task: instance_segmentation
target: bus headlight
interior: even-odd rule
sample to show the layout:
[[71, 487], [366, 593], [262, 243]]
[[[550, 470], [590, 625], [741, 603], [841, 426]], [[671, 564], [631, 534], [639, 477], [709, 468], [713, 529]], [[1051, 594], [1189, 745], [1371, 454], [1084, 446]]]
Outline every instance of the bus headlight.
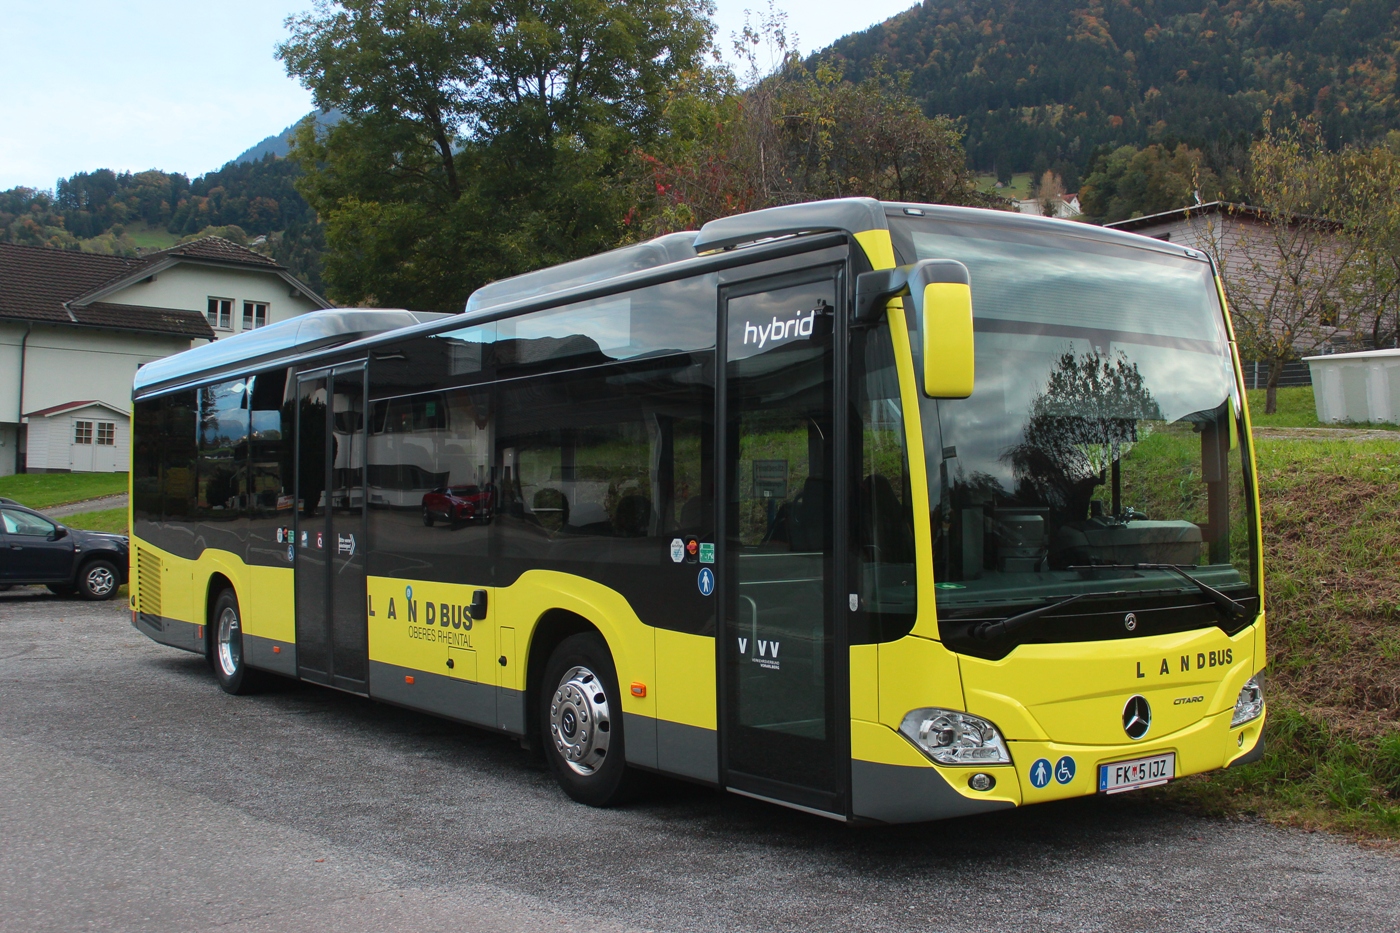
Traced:
[[939, 764], [950, 765], [982, 765], [1010, 763], [1010, 755], [1005, 743], [997, 728], [987, 720], [961, 712], [936, 708], [924, 708], [910, 711], [901, 722], [900, 732], [930, 758]]
[[1260, 674], [1248, 680], [1241, 690], [1232, 716], [1231, 729], [1253, 720], [1262, 715], [1264, 708], [1264, 700], [1261, 686], [1259, 682]]

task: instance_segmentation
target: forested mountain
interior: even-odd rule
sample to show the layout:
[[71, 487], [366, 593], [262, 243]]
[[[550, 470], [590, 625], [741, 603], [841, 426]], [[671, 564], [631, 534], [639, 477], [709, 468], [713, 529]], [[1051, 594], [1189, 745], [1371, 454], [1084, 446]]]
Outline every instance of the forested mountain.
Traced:
[[1400, 6], [1392, 0], [927, 0], [919, 6], [837, 43], [826, 52], [844, 61], [847, 77], [858, 79], [876, 69], [911, 72], [911, 89], [928, 113], [959, 116], [967, 127], [966, 146], [973, 167], [1007, 177], [1014, 171], [1058, 171], [1073, 191], [1096, 153], [1121, 146], [1184, 142], [1202, 150], [1218, 172], [1240, 159], [1265, 110], [1274, 110], [1276, 124], [1304, 115], [1316, 121], [1331, 144], [1371, 140], [1400, 124], [1397, 67], [1400, 62]]
[[[269, 154], [279, 157], [286, 157], [289, 153], [292, 138], [301, 122], [299, 120], [275, 135], [266, 137], [231, 160], [235, 163], [259, 161]], [[342, 114], [335, 109], [325, 113], [314, 111], [307, 116], [313, 117], [319, 128], [327, 128], [336, 124], [342, 119]]]
[[320, 253], [324, 241], [313, 211], [293, 186], [300, 170], [294, 162], [268, 155], [257, 161], [227, 164], [221, 169], [190, 180], [184, 174], [155, 171], [116, 173], [105, 168], [58, 180], [54, 193], [21, 187], [0, 192], [0, 241], [134, 256], [141, 249], [173, 245], [178, 239], [215, 231], [240, 243], [266, 237], [254, 246], [272, 256], [317, 290], [321, 290]]

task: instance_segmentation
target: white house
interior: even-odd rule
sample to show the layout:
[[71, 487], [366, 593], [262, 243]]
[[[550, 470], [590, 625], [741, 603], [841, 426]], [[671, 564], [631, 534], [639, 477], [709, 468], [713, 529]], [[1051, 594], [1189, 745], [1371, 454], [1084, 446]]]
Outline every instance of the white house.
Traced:
[[[286, 319], [330, 305], [273, 260], [218, 237], [207, 237], [135, 259], [0, 243], [0, 476], [16, 472], [125, 470], [132, 377], [141, 365], [212, 340]], [[112, 423], [112, 445], [98, 441], [107, 437], [103, 424]], [[92, 442], [84, 443], [86, 423], [93, 425]], [[119, 448], [120, 455], [101, 448]]]

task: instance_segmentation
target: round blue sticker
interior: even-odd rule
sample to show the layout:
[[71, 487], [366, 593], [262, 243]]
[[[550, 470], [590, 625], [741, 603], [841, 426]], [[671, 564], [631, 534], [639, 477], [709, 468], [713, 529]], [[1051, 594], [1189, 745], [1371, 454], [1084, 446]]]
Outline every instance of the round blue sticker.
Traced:
[[699, 590], [702, 595], [707, 597], [713, 593], [715, 586], [715, 578], [713, 572], [707, 567], [701, 569], [697, 579], [697, 585]]
[[1076, 769], [1075, 762], [1072, 757], [1066, 756], [1058, 760], [1055, 767], [1055, 778], [1058, 783], [1063, 785], [1068, 784], [1073, 780]]
[[1032, 785], [1036, 788], [1043, 788], [1050, 783], [1052, 776], [1052, 769], [1051, 764], [1048, 759], [1037, 759], [1031, 766], [1030, 773], [1030, 778]]
[[287, 558], [290, 562], [294, 562], [294, 546], [289, 544], [287, 550]]
[[411, 586], [405, 586], [405, 599], [411, 601], [413, 591]]

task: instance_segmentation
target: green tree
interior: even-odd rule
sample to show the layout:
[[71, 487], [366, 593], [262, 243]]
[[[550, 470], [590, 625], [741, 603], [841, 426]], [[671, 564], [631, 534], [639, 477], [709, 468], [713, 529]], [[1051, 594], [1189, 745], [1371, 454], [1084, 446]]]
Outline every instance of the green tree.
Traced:
[[[632, 218], [638, 236], [697, 226], [725, 214], [808, 200], [860, 196], [899, 201], [996, 206], [1001, 200], [979, 192], [967, 167], [958, 124], [947, 116], [927, 118], [907, 92], [907, 79], [878, 72], [859, 82], [846, 81], [838, 64], [820, 59], [810, 66], [789, 53], [781, 15], [777, 13], [735, 39], [736, 49], [749, 64], [749, 86], [742, 90], [732, 74], [710, 70], [694, 72], [677, 89], [666, 107], [667, 131], [653, 150], [638, 149], [637, 213]], [[766, 44], [778, 61], [766, 76], [757, 65], [757, 50]]]
[[304, 168], [299, 188], [323, 219], [328, 250], [324, 273], [330, 295], [343, 302], [373, 302], [425, 309], [458, 310], [474, 288], [490, 280], [599, 251], [617, 244], [626, 212], [626, 187], [620, 183], [633, 145], [647, 145], [657, 133], [662, 102], [678, 76], [697, 67], [711, 43], [706, 0], [345, 0], [335, 4], [322, 1], [313, 12], [288, 21], [292, 37], [277, 50], [289, 72], [311, 90], [318, 107], [341, 109], [345, 119], [321, 135], [307, 122], [297, 134], [293, 155]]
[[1141, 149], [1131, 146], [1123, 146], [1096, 158], [1079, 191], [1081, 207], [1085, 215], [1101, 224], [1186, 207], [1196, 203], [1216, 200], [1224, 196], [1239, 197], [1238, 179], [1231, 177], [1227, 186], [1208, 166], [1202, 153], [1181, 143], [1173, 149], [1154, 144]]

